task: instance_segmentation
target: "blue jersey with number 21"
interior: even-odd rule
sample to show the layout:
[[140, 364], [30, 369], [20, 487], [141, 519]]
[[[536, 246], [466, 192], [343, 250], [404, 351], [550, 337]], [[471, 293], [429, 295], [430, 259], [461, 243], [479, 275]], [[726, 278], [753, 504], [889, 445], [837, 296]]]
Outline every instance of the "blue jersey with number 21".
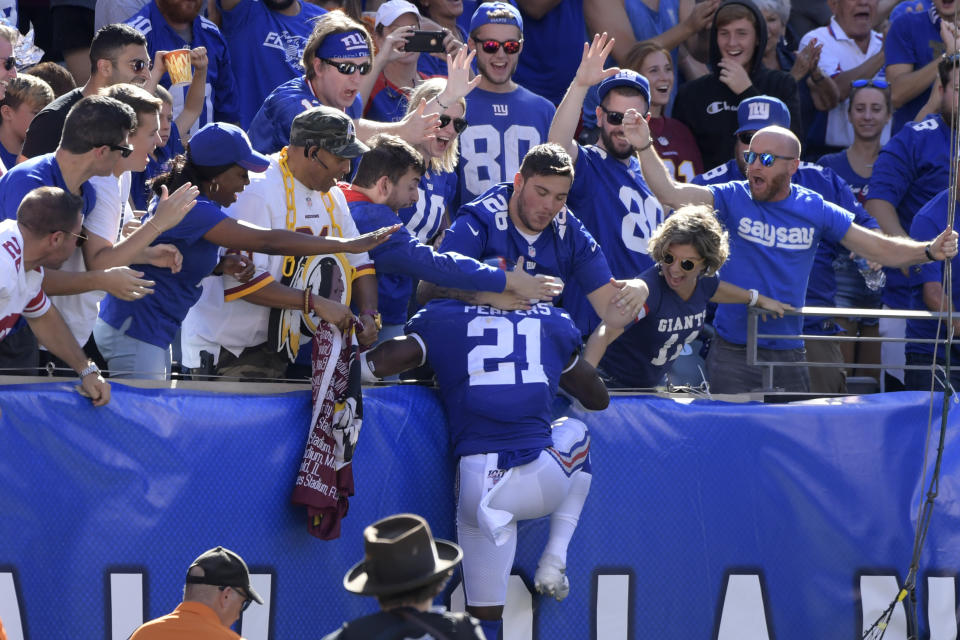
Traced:
[[439, 299], [430, 302], [407, 323], [406, 333], [418, 335], [425, 343], [427, 360], [436, 372], [456, 456], [490, 453], [530, 452], [525, 456], [501, 456], [501, 461], [508, 457], [514, 467], [536, 457], [542, 449], [552, 446], [551, 431], [552, 404], [563, 371], [573, 364], [573, 356], [580, 347], [580, 334], [566, 312], [547, 303], [538, 303], [529, 311], [502, 311], [486, 306], [475, 306], [448, 299]]

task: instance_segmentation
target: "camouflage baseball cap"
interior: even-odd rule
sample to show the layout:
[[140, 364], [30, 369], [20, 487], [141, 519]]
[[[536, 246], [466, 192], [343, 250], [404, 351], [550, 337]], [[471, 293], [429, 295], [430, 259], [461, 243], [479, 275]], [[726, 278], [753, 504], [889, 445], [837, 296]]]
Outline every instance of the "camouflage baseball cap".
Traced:
[[290, 144], [303, 147], [318, 146], [338, 157], [345, 158], [354, 158], [368, 151], [369, 147], [357, 139], [353, 122], [349, 116], [341, 110], [321, 105], [302, 112], [295, 117], [291, 126]]

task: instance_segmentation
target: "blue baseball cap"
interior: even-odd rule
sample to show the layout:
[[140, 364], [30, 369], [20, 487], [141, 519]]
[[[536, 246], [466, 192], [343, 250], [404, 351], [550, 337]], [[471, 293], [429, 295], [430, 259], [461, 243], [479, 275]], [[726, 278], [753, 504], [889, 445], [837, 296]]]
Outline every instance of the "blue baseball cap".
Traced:
[[650, 97], [649, 80], [644, 76], [630, 69], [623, 69], [616, 74], [602, 81], [598, 86], [598, 92], [599, 102], [602, 103], [605, 97], [610, 90], [616, 87], [629, 87], [640, 91], [647, 102], [647, 106], [649, 111]]
[[234, 124], [215, 122], [206, 125], [197, 131], [189, 140], [189, 156], [193, 163], [200, 166], [218, 166], [230, 164], [236, 164], [248, 170], [260, 173], [266, 171], [270, 163], [268, 158], [253, 149], [245, 132]]
[[790, 128], [791, 118], [787, 105], [779, 99], [771, 96], [755, 96], [742, 101], [738, 108], [738, 123], [739, 127], [734, 133], [735, 135], [745, 131], [757, 131], [768, 126], [778, 126]]
[[[486, 2], [479, 5], [471, 18], [469, 26], [469, 32], [471, 35], [479, 28], [487, 24], [506, 24], [513, 25], [519, 28], [522, 34], [523, 28], [523, 23], [521, 15], [518, 8], [511, 4], [506, 2], [496, 1], [498, 2]], [[491, 17], [491, 14], [500, 11], [506, 11], [510, 13], [510, 16], [495, 17]]]

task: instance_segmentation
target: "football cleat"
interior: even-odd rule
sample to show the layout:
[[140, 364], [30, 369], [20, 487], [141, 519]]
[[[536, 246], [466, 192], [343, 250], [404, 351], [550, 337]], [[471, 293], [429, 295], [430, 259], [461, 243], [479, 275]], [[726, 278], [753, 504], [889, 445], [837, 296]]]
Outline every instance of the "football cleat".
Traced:
[[545, 554], [541, 558], [535, 576], [535, 588], [537, 592], [554, 598], [558, 601], [565, 599], [570, 591], [569, 581], [565, 573], [565, 567], [557, 556], [550, 554]]

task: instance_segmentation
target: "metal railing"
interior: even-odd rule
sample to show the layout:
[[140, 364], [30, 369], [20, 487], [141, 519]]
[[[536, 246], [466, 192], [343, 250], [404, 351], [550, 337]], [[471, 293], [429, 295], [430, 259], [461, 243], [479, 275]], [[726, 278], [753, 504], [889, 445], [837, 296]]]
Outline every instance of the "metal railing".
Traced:
[[[747, 322], [747, 342], [746, 347], [747, 365], [764, 367], [763, 380], [764, 389], [773, 389], [773, 369], [778, 366], [793, 366], [870, 369], [930, 370], [930, 364], [912, 365], [898, 365], [865, 363], [793, 361], [776, 361], [772, 360], [758, 361], [758, 339], [764, 339], [845, 342], [873, 342], [935, 344], [946, 344], [946, 339], [928, 338], [912, 338], [803, 334], [773, 334], [759, 333], [759, 320], [761, 315], [770, 313], [757, 307], [749, 307]], [[785, 315], [795, 316], [858, 317], [865, 318], [946, 321], [949, 313], [911, 310], [844, 308], [804, 306], [798, 309], [785, 311]], [[954, 317], [960, 318], [955, 312]]]

